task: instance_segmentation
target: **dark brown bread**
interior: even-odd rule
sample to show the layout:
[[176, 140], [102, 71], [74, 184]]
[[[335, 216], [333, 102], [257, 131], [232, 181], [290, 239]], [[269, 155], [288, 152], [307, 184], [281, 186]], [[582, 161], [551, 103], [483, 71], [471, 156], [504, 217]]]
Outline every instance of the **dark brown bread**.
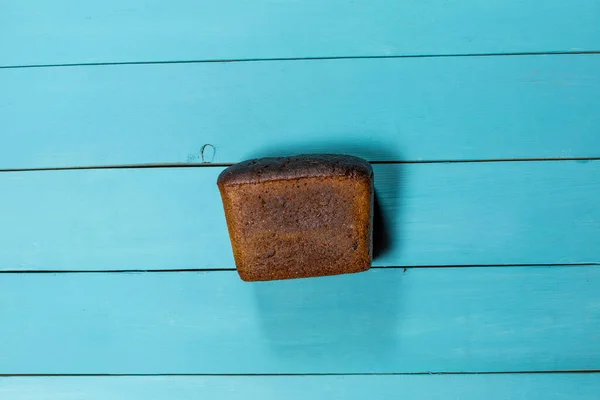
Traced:
[[369, 269], [372, 257], [373, 173], [370, 163], [357, 157], [343, 155], [319, 154], [288, 157], [255, 159], [239, 163], [224, 170], [217, 180], [222, 198], [236, 265], [241, 278], [246, 281], [257, 281], [321, 276], [364, 271]]

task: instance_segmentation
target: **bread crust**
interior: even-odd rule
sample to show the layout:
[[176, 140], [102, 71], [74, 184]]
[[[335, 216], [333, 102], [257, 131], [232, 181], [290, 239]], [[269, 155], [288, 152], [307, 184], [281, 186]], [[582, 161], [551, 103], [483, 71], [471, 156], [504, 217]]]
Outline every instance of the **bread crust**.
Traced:
[[372, 167], [367, 161], [352, 156], [324, 154], [249, 160], [230, 167], [221, 173], [218, 180], [237, 269], [241, 278], [246, 281], [258, 281], [322, 276], [364, 271], [370, 268], [372, 257], [373, 175]]

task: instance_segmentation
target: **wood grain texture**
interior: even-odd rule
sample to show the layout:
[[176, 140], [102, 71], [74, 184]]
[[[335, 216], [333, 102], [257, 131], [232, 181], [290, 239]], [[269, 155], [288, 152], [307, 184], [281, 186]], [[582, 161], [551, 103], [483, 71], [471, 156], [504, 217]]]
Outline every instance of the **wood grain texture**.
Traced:
[[188, 400], [203, 398], [230, 400], [263, 399], [268, 400], [288, 399], [292, 400], [317, 399], [347, 400], [371, 398], [375, 396], [382, 400], [395, 400], [399, 398], [409, 398], [427, 400], [447, 399], [478, 400], [484, 398], [490, 400], [518, 399], [523, 400], [597, 400], [597, 395], [600, 391], [600, 375], [591, 373], [579, 374], [533, 374], [426, 376], [251, 376], [137, 377], [22, 377], [0, 378], [0, 397], [12, 400], [129, 400], [135, 398], [150, 400], [165, 400], [169, 399]]
[[600, 6], [596, 0], [577, 0], [567, 3], [557, 0], [496, 1], [481, 2], [475, 0], [451, 1], [437, 0], [425, 2], [415, 0], [399, 2], [384, 0], [359, 1], [337, 0], [273, 1], [261, 0], [250, 3], [243, 0], [176, 0], [171, 2], [139, 0], [88, 2], [69, 0], [50, 2], [42, 0], [1, 0], [0, 5], [0, 65], [16, 65], [111, 62], [276, 58], [281, 57], [384, 56], [415, 54], [444, 54], [566, 51], [579, 50], [600, 50], [600, 29], [597, 22]]
[[565, 267], [511, 267], [403, 269], [377, 269], [359, 274], [288, 281], [253, 283], [242, 282], [234, 271], [173, 273], [3, 274], [0, 280], [0, 374], [158, 374], [181, 373], [328, 373], [534, 371], [559, 370], [600, 370], [600, 267]]
[[[531, 162], [374, 165], [375, 189], [379, 207], [375, 214], [375, 266], [418, 265], [469, 265], [553, 263], [600, 263], [600, 207], [600, 161], [554, 161], [550, 162]], [[62, 270], [183, 269], [232, 268], [234, 264], [221, 201], [216, 184], [219, 167], [193, 168], [112, 169], [0, 173], [0, 227], [0, 270]]]
[[236, 162], [259, 156], [292, 154], [302, 152], [344, 152], [372, 160], [468, 160], [506, 158], [600, 157], [600, 112], [600, 55], [337, 60], [280, 62], [110, 66], [0, 70], [0, 139], [0, 169], [146, 163], [201, 162], [200, 149], [209, 142], [216, 148], [216, 155], [208, 151], [204, 160], [220, 163]]

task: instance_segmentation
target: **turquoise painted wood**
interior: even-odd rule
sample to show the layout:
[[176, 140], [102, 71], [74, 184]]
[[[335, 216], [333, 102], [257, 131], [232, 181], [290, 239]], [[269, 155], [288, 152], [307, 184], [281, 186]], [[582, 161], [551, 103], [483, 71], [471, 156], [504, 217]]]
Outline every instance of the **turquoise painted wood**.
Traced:
[[0, 378], [0, 397], [12, 400], [63, 400], [67, 399], [88, 400], [128, 400], [132, 399], [161, 400], [175, 399], [182, 400], [194, 400], [201, 398], [232, 400], [263, 399], [267, 400], [323, 398], [335, 400], [361, 400], [375, 397], [382, 400], [411, 399], [433, 400], [444, 399], [479, 400], [483, 398], [490, 400], [518, 399], [523, 400], [563, 400], [568, 399], [597, 400], [600, 389], [600, 376], [596, 374], [508, 374], [504, 375], [376, 376], [239, 376], [232, 377], [218, 376], [171, 377], [24, 377]]
[[235, 162], [258, 156], [287, 154], [299, 152], [345, 152], [373, 160], [466, 160], [512, 158], [600, 157], [600, 73], [600, 55], [338, 60], [282, 62], [112, 66], [0, 70], [0, 139], [0, 169], [150, 163], [201, 162], [200, 149], [208, 143], [216, 147], [216, 154], [207, 154], [204, 160], [220, 163]]
[[[563, 263], [600, 263], [600, 161], [548, 161], [544, 162], [524, 162], [374, 165], [375, 183], [379, 207], [376, 219], [376, 257], [374, 262], [376, 266]], [[222, 167], [118, 169], [0, 173], [0, 180], [0, 221], [0, 226], [11, 228], [0, 230], [0, 270], [126, 270], [233, 268], [234, 264], [221, 201], [215, 184]]]
[[507, 267], [408, 269], [377, 269], [358, 274], [324, 278], [251, 284], [242, 282], [234, 271], [161, 273], [2, 274], [0, 281], [0, 374], [146, 374], [351, 373], [600, 370], [600, 267]]
[[[422, 399], [598, 399], [600, 391], [600, 79], [600, 1], [387, 1], [172, 0], [74, 1], [0, 0], [0, 400], [189, 399], [409, 398]], [[303, 152], [349, 153], [375, 161], [377, 199], [374, 270], [361, 274], [313, 279], [248, 284], [236, 275], [216, 180], [224, 165], [253, 157]], [[104, 168], [26, 172], [22, 170], [108, 166]]]
[[315, 0], [277, 2], [265, 0], [250, 2], [242, 0], [178, 0], [174, 1], [112, 0], [98, 2], [27, 0], [1, 0], [0, 5], [0, 66], [75, 63], [160, 61], [351, 56], [391, 56], [413, 54], [443, 54], [569, 51], [600, 51], [600, 30], [597, 17], [600, 13], [600, 4], [594, 0], [575, 0], [568, 3], [558, 0], [549, 0], [541, 4], [536, 0], [479, 2], [475, 0], [451, 2], [441, 0], [396, 2], [387, 0], [360, 1], [332, 0], [325, 3]]

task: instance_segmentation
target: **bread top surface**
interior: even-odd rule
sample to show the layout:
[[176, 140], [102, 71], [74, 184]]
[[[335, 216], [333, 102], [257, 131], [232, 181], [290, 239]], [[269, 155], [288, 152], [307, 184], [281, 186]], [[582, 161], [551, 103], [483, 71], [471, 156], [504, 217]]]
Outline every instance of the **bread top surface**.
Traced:
[[250, 183], [256, 183], [272, 181], [316, 177], [342, 177], [371, 179], [373, 173], [371, 165], [365, 160], [354, 156], [339, 154], [302, 154], [297, 156], [283, 157], [270, 157], [247, 160], [226, 168], [218, 177], [218, 186], [236, 185]]

